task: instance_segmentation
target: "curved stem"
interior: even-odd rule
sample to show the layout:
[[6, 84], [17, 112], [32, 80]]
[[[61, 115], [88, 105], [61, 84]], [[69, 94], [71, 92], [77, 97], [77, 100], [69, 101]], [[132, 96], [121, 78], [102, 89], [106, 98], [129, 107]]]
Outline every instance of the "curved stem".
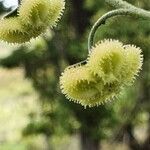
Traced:
[[146, 10], [136, 7], [133, 5], [128, 3], [128, 2], [121, 0], [105, 0], [107, 4], [111, 5], [113, 8], [120, 9], [118, 8], [127, 9], [131, 9], [131, 14], [137, 17], [139, 17], [145, 19], [150, 19], [150, 11]]
[[139, 8], [138, 8], [135, 6], [123, 0], [105, 0], [106, 3], [110, 5], [114, 8], [120, 8], [131, 9], [136, 8], [137, 9], [141, 9]]
[[94, 36], [98, 28], [103, 24], [105, 24], [106, 20], [112, 17], [120, 15], [128, 15], [139, 18], [150, 20], [150, 11], [145, 10], [140, 8], [138, 8], [133, 5], [128, 3], [128, 2], [121, 0], [106, 0], [104, 1], [115, 8], [118, 8], [115, 10], [113, 10], [107, 13], [100, 18], [98, 20], [93, 26], [89, 35], [88, 42], [88, 48], [89, 52], [90, 52], [92, 45], [93, 47]]
[[128, 2], [121, 0], [105, 0], [106, 3], [114, 8], [123, 8], [128, 9], [135, 8], [135, 6], [133, 6], [133, 5], [128, 3]]
[[118, 10], [113, 10], [105, 14], [100, 18], [99, 18], [95, 24], [93, 26], [90, 32], [88, 40], [88, 47], [89, 53], [93, 45], [94, 41], [94, 37], [97, 30], [101, 25], [105, 24], [106, 20], [112, 17], [119, 15], [126, 15], [130, 13], [130, 10], [126, 9], [116, 9]]
[[[135, 17], [141, 17], [141, 18], [150, 20], [150, 12], [148, 12], [148, 14], [144, 14], [140, 12], [134, 11], [134, 9], [127, 9], [123, 8], [125, 9], [119, 9], [113, 10], [105, 14], [100, 18], [97, 21], [93, 26], [90, 32], [88, 40], [88, 51], [90, 52], [93, 45], [94, 39], [95, 34], [98, 28], [103, 24], [105, 24], [106, 20], [112, 17], [121, 15], [125, 15], [125, 16], [127, 15]], [[131, 5], [131, 7], [135, 7], [133, 6]], [[143, 9], [142, 11], [144, 11]]]

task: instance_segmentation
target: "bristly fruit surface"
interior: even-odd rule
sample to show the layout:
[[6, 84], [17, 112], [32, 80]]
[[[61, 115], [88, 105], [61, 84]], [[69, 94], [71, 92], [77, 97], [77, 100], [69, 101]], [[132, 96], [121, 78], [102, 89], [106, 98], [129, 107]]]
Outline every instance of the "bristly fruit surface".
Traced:
[[84, 106], [88, 106], [90, 107], [97, 106], [113, 99], [117, 98], [125, 86], [130, 85], [138, 74], [142, 66], [143, 59], [143, 55], [141, 53], [141, 49], [136, 47], [132, 45], [124, 45], [120, 42], [116, 40], [106, 40], [99, 42], [92, 48], [91, 52], [88, 57], [86, 65], [74, 65], [74, 67], [68, 67], [64, 72], [60, 78], [60, 84], [62, 92], [70, 100], [80, 104]]
[[21, 3], [21, 4], [18, 9], [18, 15], [9, 17], [8, 18], [6, 17], [0, 20], [0, 40], [4, 41], [8, 43], [15, 43], [21, 44], [27, 42], [31, 41], [30, 40], [35, 38], [45, 33], [48, 28], [49, 27], [53, 28], [52, 27], [56, 26], [57, 23], [61, 17], [63, 13], [65, 6], [65, 1], [63, 0], [22, 0]]

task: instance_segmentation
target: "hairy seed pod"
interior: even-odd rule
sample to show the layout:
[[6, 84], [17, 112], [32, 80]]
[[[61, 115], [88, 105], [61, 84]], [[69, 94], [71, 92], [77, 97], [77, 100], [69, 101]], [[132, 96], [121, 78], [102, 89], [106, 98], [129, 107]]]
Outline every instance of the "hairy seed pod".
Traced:
[[122, 43], [116, 40], [105, 40], [97, 44], [92, 49], [88, 59], [88, 65], [90, 69], [90, 70], [93, 74], [98, 76], [102, 78], [105, 84], [106, 83], [110, 83], [116, 81], [117, 81], [121, 78], [120, 73], [125, 62], [124, 58], [125, 56], [123, 45]]
[[1, 19], [0, 22], [0, 39], [9, 43], [22, 43], [26, 42], [30, 40], [30, 36], [27, 31], [24, 30], [20, 22], [20, 21], [19, 17], [14, 18], [12, 17], [11, 19], [11, 17], [7, 19]]
[[104, 84], [104, 82], [99, 78], [95, 76], [92, 76], [87, 66], [74, 66], [76, 67], [71, 67], [66, 69], [60, 78], [60, 86], [63, 94], [70, 100], [85, 106], [93, 107], [94, 106], [99, 105], [107, 101], [113, 99], [111, 98], [116, 97], [119, 92], [120, 92], [121, 88], [120, 84], [117, 82], [112, 83], [108, 84]]
[[121, 74], [122, 74], [122, 77], [126, 85], [128, 85], [132, 84], [136, 76], [138, 76], [138, 74], [142, 68], [143, 61], [143, 57], [141, 49], [136, 47], [133, 45], [125, 45], [124, 47], [126, 55], [125, 60], [126, 62], [123, 70]]
[[118, 96], [121, 91], [122, 88], [118, 82], [116, 82], [108, 84], [104, 84], [102, 80], [96, 80], [95, 86], [94, 86], [97, 90], [98, 92], [93, 95], [92, 97], [88, 97], [87, 99], [82, 99], [78, 100], [81, 105], [86, 106], [92, 107], [100, 105], [106, 103], [108, 101], [110, 101]]
[[135, 46], [129, 45], [124, 45], [120, 42], [116, 40], [104, 40], [96, 45], [92, 50], [90, 54], [86, 65], [81, 66], [75, 65], [75, 67], [70, 67], [65, 70], [60, 79], [60, 83], [62, 91], [66, 96], [69, 99], [84, 106], [88, 106], [91, 107], [102, 104], [115, 98], [121, 93], [124, 87], [131, 84], [137, 74], [140, 70], [142, 66], [143, 58], [140, 48], [136, 48]]
[[95, 82], [91, 75], [89, 74], [88, 69], [87, 67], [83, 66], [74, 66], [76, 67], [67, 68], [64, 72], [60, 78], [60, 83], [61, 89], [63, 93], [64, 94], [71, 100], [77, 101], [80, 99], [86, 99], [91, 97], [91, 98], [98, 92], [94, 86]]
[[48, 23], [51, 27], [56, 26], [57, 23], [61, 17], [65, 8], [65, 0], [50, 0], [51, 6], [52, 7], [49, 7], [48, 22]]
[[64, 0], [22, 0], [21, 3], [21, 4], [18, 10], [18, 15], [6, 17], [5, 18], [0, 20], [0, 39], [9, 43], [19, 43], [19, 44], [27, 42], [34, 38], [35, 38], [46, 32], [49, 26], [51, 27], [55, 26], [61, 16], [64, 9], [65, 4]]
[[39, 26], [41, 23], [43, 26], [44, 22], [48, 19], [49, 7], [50, 4], [50, 0], [23, 0], [21, 3], [19, 11], [19, 16], [21, 16], [21, 19], [24, 26]]
[[64, 0], [23, 0], [20, 7], [19, 11], [19, 15], [21, 18], [22, 24], [24, 27], [24, 29], [28, 31], [32, 37], [33, 38], [37, 37], [43, 33], [45, 33], [47, 29], [49, 26], [51, 27], [55, 26], [62, 14], [65, 6], [65, 4]]
[[65, 4], [64, 0], [23, 0], [20, 7], [19, 11], [19, 15], [20, 15], [22, 19], [22, 24], [23, 22], [24, 26], [43, 26], [45, 25], [46, 27], [51, 26], [51, 27], [55, 25], [58, 20], [61, 16], [64, 9]]

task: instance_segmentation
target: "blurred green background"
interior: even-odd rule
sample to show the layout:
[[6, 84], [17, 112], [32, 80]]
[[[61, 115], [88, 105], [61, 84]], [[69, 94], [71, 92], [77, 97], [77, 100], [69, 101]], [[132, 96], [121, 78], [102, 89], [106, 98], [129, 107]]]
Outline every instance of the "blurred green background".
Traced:
[[[66, 9], [63, 17], [54, 30], [50, 30], [40, 38], [28, 44], [21, 46], [8, 45], [4, 43], [0, 42], [0, 131], [0, 150], [131, 150], [150, 150], [150, 48], [150, 21], [136, 19], [129, 17], [116, 17], [110, 20], [97, 31], [96, 40], [97, 41], [107, 38], [118, 39], [127, 44], [135, 44], [143, 49], [144, 59], [143, 69], [133, 86], [128, 88], [119, 96], [118, 100], [112, 102], [98, 107], [90, 108], [85, 109], [81, 106], [68, 101], [61, 93], [59, 87], [59, 77], [66, 66], [85, 60], [88, 54], [87, 49], [87, 39], [91, 27], [98, 18], [112, 8], [105, 4], [105, 0], [66, 0]], [[150, 9], [150, 4], [149, 0], [128, 0], [130, 3], [148, 10]], [[7, 8], [8, 4], [12, 5], [11, 2], [6, 5], [5, 1], [0, 1], [0, 13], [3, 15], [15, 7]]]

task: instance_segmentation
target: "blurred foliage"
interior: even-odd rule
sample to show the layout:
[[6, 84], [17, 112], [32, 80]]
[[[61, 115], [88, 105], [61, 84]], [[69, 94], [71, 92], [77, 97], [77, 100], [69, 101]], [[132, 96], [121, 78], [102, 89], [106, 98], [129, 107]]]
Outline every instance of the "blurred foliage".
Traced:
[[[107, 138], [115, 138], [116, 134], [122, 133], [119, 129], [129, 136], [130, 142], [129, 141], [130, 147], [134, 149], [131, 144], [132, 140], [136, 140], [133, 137], [133, 131], [136, 126], [142, 119], [140, 113], [147, 113], [149, 118], [150, 112], [150, 75], [149, 64], [150, 52], [149, 48], [150, 42], [150, 22], [131, 18], [132, 17], [116, 17], [106, 22], [106, 24], [99, 29], [96, 35], [96, 41], [106, 38], [118, 39], [127, 44], [134, 44], [142, 48], [144, 55], [144, 63], [143, 70], [135, 85], [125, 91], [115, 102], [97, 107], [85, 109], [81, 106], [68, 101], [60, 92], [59, 85], [59, 76], [66, 66], [76, 63], [87, 58], [87, 38], [92, 24], [104, 13], [111, 9], [110, 7], [105, 5], [104, 1], [96, 0], [95, 1], [87, 0], [82, 1], [78, 0], [67, 0], [65, 14], [59, 24], [54, 33], [51, 31], [51, 38], [40, 38], [28, 45], [22, 46], [17, 49], [15, 49], [11, 55], [0, 60], [0, 63], [3, 67], [12, 68], [20, 66], [25, 69], [25, 76], [30, 79], [34, 87], [39, 94], [39, 102], [40, 100], [42, 110], [41, 119], [36, 120], [36, 115], [30, 114], [30, 122], [24, 130], [22, 135], [39, 134], [44, 134], [49, 137], [55, 134], [59, 135], [72, 134], [78, 132], [81, 136], [82, 143], [84, 143], [85, 137], [97, 145], [100, 140]], [[148, 0], [132, 0], [130, 2], [138, 6], [140, 6], [146, 9], [150, 9]], [[148, 118], [146, 123], [149, 125]]]

